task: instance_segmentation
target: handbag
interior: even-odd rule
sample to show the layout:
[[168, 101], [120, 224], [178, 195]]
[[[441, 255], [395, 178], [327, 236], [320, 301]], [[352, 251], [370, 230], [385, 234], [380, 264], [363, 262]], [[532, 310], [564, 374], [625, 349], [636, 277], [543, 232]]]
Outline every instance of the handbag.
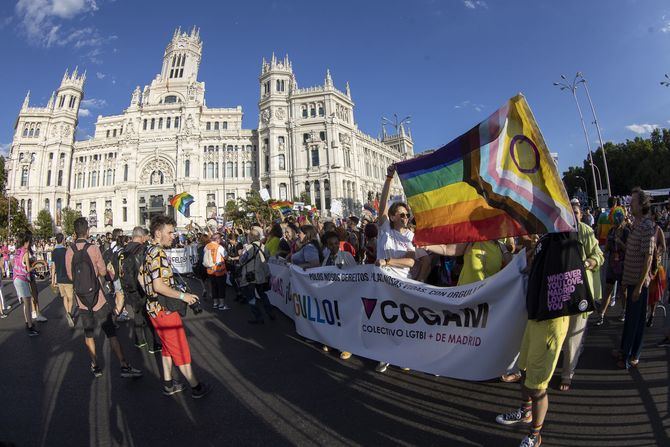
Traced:
[[564, 233], [549, 233], [542, 237], [536, 246], [534, 258], [530, 270], [526, 300], [528, 319], [540, 321], [587, 312], [594, 310], [593, 298], [588, 284], [584, 265], [581, 254], [582, 247], [576, 232], [566, 232]]

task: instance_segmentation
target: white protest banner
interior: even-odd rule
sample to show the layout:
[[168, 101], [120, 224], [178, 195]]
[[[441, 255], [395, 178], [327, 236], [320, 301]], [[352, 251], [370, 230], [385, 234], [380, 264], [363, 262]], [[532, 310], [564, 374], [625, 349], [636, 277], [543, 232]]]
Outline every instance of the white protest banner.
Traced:
[[269, 297], [272, 303], [294, 320], [297, 332], [306, 338], [365, 357], [420, 371], [466, 380], [487, 380], [504, 374], [516, 358], [527, 319], [525, 307], [525, 276], [520, 273], [525, 266], [525, 255], [520, 254], [499, 273], [483, 281], [465, 286], [441, 288], [397, 277], [389, 271], [372, 266], [356, 266], [343, 269], [324, 267], [305, 271], [294, 266], [287, 267], [277, 263], [270, 263], [272, 275]]
[[263, 201], [267, 201], [271, 199], [268, 189], [264, 188], [260, 190], [260, 195]]
[[169, 259], [172, 266], [173, 270], [181, 274], [185, 274], [192, 273], [192, 264], [189, 258], [189, 254], [185, 248], [175, 248], [166, 250], [166, 254]]
[[330, 208], [331, 214], [339, 216], [343, 216], [343, 209], [342, 202], [338, 199], [333, 199], [331, 202], [331, 206]]
[[293, 207], [294, 210], [297, 211], [302, 211], [305, 206], [305, 203], [303, 202], [294, 202]]

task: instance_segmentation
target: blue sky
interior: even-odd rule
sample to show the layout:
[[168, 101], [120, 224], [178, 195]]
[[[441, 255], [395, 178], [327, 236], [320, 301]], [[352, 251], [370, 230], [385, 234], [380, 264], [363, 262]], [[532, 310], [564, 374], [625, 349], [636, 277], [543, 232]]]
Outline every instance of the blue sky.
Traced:
[[[122, 113], [135, 86], [148, 84], [160, 69], [163, 51], [177, 25], [187, 29], [199, 25], [204, 46], [199, 79], [206, 82], [207, 105], [214, 107], [243, 106], [245, 128], [257, 128], [258, 78], [262, 56], [289, 54], [300, 87], [322, 84], [326, 69], [330, 69], [336, 86], [343, 90], [346, 81], [350, 82], [358, 127], [375, 137], [380, 131], [381, 115], [412, 116], [411, 128], [417, 151], [439, 147], [478, 123], [516, 93], [525, 93], [552, 152], [558, 152], [561, 170], [580, 162], [586, 155], [584, 138], [571, 96], [551, 85], [564, 73], [570, 77], [581, 70], [588, 80], [605, 140], [618, 142], [646, 134], [655, 126], [667, 127], [670, 119], [670, 90], [658, 84], [670, 69], [670, 2], [661, 0], [511, 0], [315, 1], [276, 1], [70, 0], [5, 0], [0, 3], [0, 45], [3, 62], [0, 72], [0, 150], [6, 151], [12, 137], [15, 119], [27, 90], [31, 90], [31, 104], [44, 106], [67, 68], [79, 67], [88, 71], [78, 139], [93, 133], [96, 116]], [[591, 128], [590, 141], [596, 142], [595, 129]]]

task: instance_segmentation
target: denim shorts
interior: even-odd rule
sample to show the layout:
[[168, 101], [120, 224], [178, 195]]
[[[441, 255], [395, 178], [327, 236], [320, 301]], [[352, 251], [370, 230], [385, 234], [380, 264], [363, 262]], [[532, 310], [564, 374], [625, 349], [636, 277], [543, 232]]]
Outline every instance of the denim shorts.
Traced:
[[13, 279], [13, 283], [17, 293], [17, 297], [24, 298], [31, 297], [30, 283], [21, 279]]

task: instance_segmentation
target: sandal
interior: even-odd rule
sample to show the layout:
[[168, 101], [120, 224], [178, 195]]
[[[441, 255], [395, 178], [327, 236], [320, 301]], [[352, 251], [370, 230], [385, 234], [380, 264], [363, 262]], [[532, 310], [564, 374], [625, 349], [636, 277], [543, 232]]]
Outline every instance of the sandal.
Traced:
[[506, 383], [515, 383], [520, 381], [522, 377], [521, 373], [520, 372], [516, 372], [516, 373], [505, 374], [501, 376], [501, 380]]
[[569, 391], [571, 386], [571, 381], [562, 380], [560, 384], [559, 389], [560, 391], [565, 392]]

